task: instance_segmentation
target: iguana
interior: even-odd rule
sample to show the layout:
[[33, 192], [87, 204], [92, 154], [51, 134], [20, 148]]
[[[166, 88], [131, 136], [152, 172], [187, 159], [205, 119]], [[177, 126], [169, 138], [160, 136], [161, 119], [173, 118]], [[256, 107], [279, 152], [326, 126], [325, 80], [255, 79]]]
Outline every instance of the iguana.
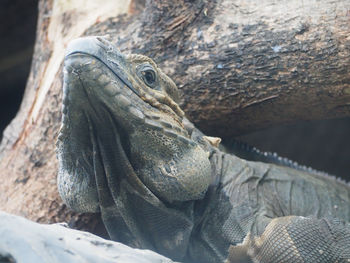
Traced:
[[246, 160], [218, 149], [218, 140], [205, 136], [187, 119], [178, 104], [179, 96], [175, 83], [160, 70], [150, 58], [142, 55], [123, 55], [109, 42], [100, 36], [75, 39], [67, 48], [64, 67], [63, 106], [62, 123], [57, 143], [57, 151], [59, 162], [58, 187], [61, 197], [68, 206], [79, 212], [100, 212], [110, 238], [134, 247], [152, 249], [173, 259], [185, 262], [341, 262], [350, 262], [350, 186], [334, 178], [306, 170], [293, 168], [277, 164]]

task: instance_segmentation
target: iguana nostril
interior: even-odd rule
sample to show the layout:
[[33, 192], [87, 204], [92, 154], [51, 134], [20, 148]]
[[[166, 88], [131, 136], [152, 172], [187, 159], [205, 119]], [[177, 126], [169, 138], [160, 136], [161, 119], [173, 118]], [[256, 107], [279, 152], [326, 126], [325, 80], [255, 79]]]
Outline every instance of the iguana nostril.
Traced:
[[62, 107], [62, 114], [65, 115], [68, 111], [68, 106], [65, 104], [63, 104]]

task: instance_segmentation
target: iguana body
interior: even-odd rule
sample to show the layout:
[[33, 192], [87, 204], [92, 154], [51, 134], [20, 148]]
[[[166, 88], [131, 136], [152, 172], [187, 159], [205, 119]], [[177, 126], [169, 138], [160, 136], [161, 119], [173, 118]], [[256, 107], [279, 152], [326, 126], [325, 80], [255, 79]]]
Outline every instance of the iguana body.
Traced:
[[58, 157], [60, 165], [58, 180], [59, 191], [64, 201], [72, 208], [81, 212], [101, 212], [102, 218], [111, 238], [132, 246], [151, 249], [177, 260], [194, 262], [350, 262], [350, 187], [330, 177], [274, 164], [248, 161], [221, 151], [185, 118], [177, 103], [178, 99], [176, 86], [149, 58], [139, 55], [124, 56], [104, 39], [92, 37], [73, 41], [68, 48], [65, 62], [63, 111], [62, 126], [58, 141]]

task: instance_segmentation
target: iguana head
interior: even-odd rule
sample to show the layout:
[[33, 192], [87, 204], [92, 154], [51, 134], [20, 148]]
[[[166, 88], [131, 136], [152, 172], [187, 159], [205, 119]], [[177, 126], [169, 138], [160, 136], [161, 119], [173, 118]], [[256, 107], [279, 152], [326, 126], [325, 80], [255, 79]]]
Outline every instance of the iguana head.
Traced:
[[150, 58], [140, 55], [122, 55], [110, 42], [98, 37], [76, 39], [67, 48], [64, 70], [64, 87], [62, 124], [57, 145], [58, 156], [60, 167], [58, 181], [60, 194], [66, 203], [77, 210], [84, 211], [98, 211], [98, 195], [96, 189], [96, 181], [100, 177], [112, 176], [121, 180], [129, 180], [138, 192], [147, 187], [157, 198], [168, 202], [193, 200], [202, 198], [210, 183], [210, 165], [207, 154], [189, 135], [183, 124], [184, 114], [178, 105], [179, 96], [176, 86], [172, 80], [164, 74]]

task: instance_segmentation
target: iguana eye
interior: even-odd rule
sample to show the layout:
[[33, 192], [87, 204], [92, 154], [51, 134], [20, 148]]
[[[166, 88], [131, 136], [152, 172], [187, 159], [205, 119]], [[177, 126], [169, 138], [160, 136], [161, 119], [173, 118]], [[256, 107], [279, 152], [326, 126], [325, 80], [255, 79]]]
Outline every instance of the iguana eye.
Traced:
[[150, 69], [146, 69], [148, 70], [145, 70], [141, 72], [143, 77], [144, 82], [148, 85], [148, 86], [153, 87], [154, 84], [156, 80], [156, 75], [154, 71], [155, 70]]

